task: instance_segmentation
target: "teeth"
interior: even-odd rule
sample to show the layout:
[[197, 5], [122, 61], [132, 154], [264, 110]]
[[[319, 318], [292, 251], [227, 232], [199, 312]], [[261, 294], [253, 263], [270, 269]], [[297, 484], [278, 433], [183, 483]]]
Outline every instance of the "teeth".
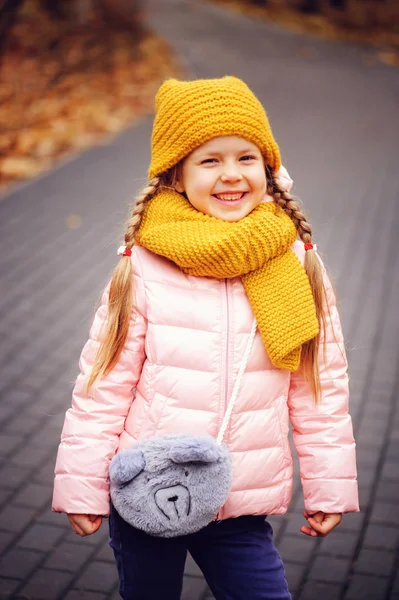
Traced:
[[215, 196], [219, 199], [229, 201], [229, 200], [232, 201], [241, 199], [244, 194], [242, 191], [241, 193], [229, 194], [218, 194]]

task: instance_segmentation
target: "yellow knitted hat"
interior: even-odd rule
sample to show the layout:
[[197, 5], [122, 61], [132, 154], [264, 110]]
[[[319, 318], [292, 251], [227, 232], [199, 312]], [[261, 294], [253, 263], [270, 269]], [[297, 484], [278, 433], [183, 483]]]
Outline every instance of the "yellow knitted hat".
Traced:
[[267, 116], [260, 102], [244, 82], [235, 76], [226, 76], [218, 79], [207, 79], [191, 81], [180, 81], [173, 79], [165, 81], [159, 89], [156, 98], [156, 113], [152, 135], [152, 158], [148, 174], [150, 179], [166, 171], [199, 146], [215, 137], [222, 136], [240, 136], [257, 145], [263, 154], [265, 161], [275, 172], [281, 167], [279, 148], [273, 136]]

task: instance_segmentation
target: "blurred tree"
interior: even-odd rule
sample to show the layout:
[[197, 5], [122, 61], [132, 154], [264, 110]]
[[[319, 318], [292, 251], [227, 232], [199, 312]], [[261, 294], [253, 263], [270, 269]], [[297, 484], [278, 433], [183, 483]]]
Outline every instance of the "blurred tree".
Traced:
[[[317, 13], [322, 11], [323, 7], [326, 3], [324, 0], [303, 0], [299, 6], [300, 10], [305, 13]], [[345, 9], [346, 5], [346, 0], [327, 0], [327, 4], [329, 4], [332, 8]]]
[[[98, 20], [102, 21], [104, 25], [110, 25], [114, 29], [120, 29], [134, 34], [136, 39], [140, 38], [142, 34], [140, 19], [141, 0], [38, 0], [38, 7], [46, 11], [54, 20], [68, 22], [71, 26], [88, 24], [92, 14]], [[27, 0], [0, 0], [0, 54], [4, 52], [10, 33], [18, 17], [19, 12]]]
[[17, 13], [24, 0], [3, 0], [0, 6], [0, 54], [2, 53], [5, 47], [9, 32], [10, 32], [15, 22], [17, 15]]

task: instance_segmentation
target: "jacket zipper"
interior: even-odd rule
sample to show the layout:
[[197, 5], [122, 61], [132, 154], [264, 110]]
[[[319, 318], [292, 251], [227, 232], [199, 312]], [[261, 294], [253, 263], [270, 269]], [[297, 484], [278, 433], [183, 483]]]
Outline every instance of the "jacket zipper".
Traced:
[[[228, 397], [228, 372], [229, 350], [230, 337], [229, 334], [230, 312], [229, 310], [228, 287], [228, 281], [226, 278], [224, 281], [225, 315], [226, 329], [225, 357], [224, 364], [224, 375], [223, 398], [223, 406], [222, 415], [220, 423], [220, 427], [223, 420], [227, 405]], [[220, 522], [223, 512], [223, 506], [218, 512], [215, 520]]]

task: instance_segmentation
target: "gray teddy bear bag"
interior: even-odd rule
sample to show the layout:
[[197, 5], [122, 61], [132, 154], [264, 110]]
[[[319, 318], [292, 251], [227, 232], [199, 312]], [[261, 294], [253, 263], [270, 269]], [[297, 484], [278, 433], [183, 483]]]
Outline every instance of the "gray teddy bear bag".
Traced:
[[123, 450], [113, 457], [110, 467], [110, 493], [113, 504], [119, 514], [127, 523], [153, 536], [172, 537], [193, 533], [200, 530], [214, 520], [227, 498], [230, 491], [232, 478], [232, 466], [230, 453], [223, 440], [253, 344], [257, 326], [255, 319], [248, 341], [247, 346], [217, 439], [207, 435], [176, 434], [149, 438], [142, 441], [134, 448]]

